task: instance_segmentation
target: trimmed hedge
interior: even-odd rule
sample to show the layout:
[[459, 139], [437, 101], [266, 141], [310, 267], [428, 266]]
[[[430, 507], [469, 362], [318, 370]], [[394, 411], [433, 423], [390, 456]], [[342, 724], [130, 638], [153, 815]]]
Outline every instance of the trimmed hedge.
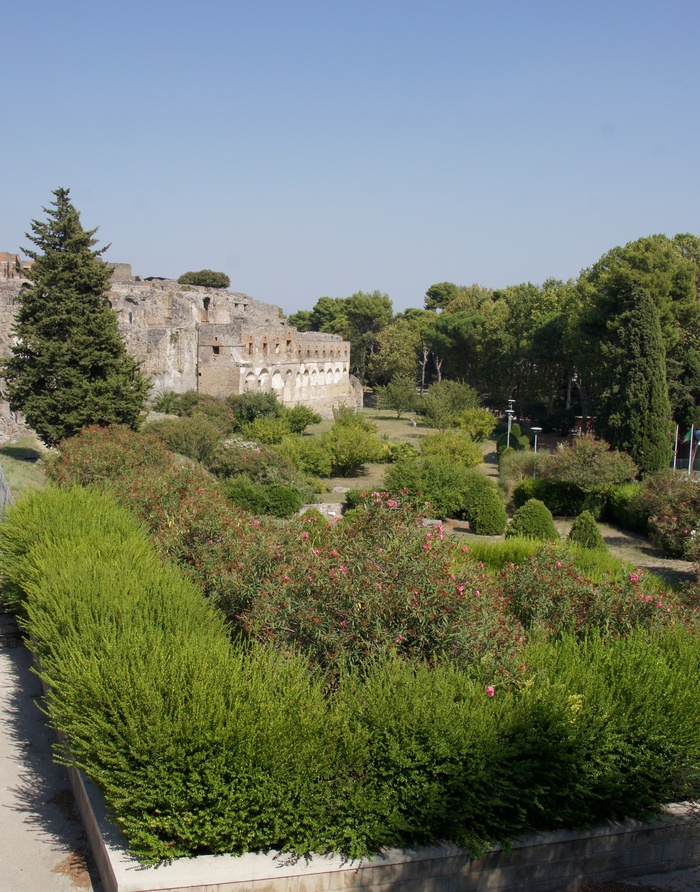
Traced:
[[589, 549], [602, 549], [606, 548], [605, 542], [598, 526], [591, 512], [585, 510], [575, 519], [568, 536], [568, 541]]

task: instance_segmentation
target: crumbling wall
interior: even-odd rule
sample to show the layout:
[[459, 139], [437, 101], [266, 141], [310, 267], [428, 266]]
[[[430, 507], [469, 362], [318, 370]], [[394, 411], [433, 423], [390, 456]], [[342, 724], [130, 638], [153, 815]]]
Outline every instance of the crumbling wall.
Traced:
[[[115, 264], [108, 298], [118, 317], [119, 330], [129, 352], [141, 362], [143, 371], [153, 380], [153, 392], [194, 390], [218, 396], [243, 393], [248, 390], [274, 391], [286, 405], [305, 405], [327, 417], [340, 402], [360, 409], [362, 405], [362, 387], [349, 373], [350, 353], [349, 344], [336, 335], [312, 332], [302, 333], [291, 327], [279, 307], [256, 301], [244, 294], [199, 286], [181, 285], [173, 280], [144, 280], [132, 276], [129, 264]], [[17, 279], [0, 282], [0, 355], [8, 356], [15, 300], [21, 286]]]

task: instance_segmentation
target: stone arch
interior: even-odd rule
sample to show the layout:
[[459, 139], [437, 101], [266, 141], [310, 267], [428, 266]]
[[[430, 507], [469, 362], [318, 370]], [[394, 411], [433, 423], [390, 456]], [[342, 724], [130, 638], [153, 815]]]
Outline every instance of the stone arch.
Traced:
[[295, 382], [295, 378], [294, 374], [292, 370], [288, 369], [285, 374], [285, 379], [284, 384], [285, 388], [293, 389]]
[[309, 371], [305, 369], [302, 374], [302, 386], [306, 388], [307, 387], [309, 386], [310, 382], [310, 378]]
[[340, 382], [341, 380], [341, 372], [340, 367], [335, 366], [337, 367], [334, 369], [333, 378], [333, 382], [336, 384]]
[[244, 383], [245, 391], [250, 391], [256, 389], [257, 381], [255, 374], [251, 371], [246, 374]]
[[269, 372], [267, 369], [262, 369], [258, 376], [258, 389], [265, 391], [270, 391], [271, 387], [271, 380]]
[[312, 387], [314, 387], [318, 385], [318, 374], [316, 369], [314, 369], [313, 371], [312, 369], [310, 381]]
[[284, 383], [282, 375], [279, 370], [275, 370], [272, 376], [271, 385], [273, 390], [282, 390], [284, 386]]

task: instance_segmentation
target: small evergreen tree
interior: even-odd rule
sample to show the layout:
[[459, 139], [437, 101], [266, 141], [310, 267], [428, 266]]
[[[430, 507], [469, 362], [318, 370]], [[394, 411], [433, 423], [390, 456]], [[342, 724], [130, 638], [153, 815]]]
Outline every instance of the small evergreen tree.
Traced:
[[112, 270], [99, 259], [105, 249], [93, 251], [95, 230], [83, 231], [78, 213], [70, 201], [68, 189], [56, 189], [47, 222], [31, 221], [32, 234], [26, 234], [38, 250], [22, 250], [35, 261], [28, 274], [33, 284], [20, 292], [13, 335], [15, 339], [11, 357], [3, 362], [0, 371], [5, 380], [5, 397], [9, 400], [11, 409], [21, 411], [29, 424], [47, 445], [53, 446], [91, 424], [106, 425], [119, 422], [137, 428], [150, 385], [133, 358], [129, 356], [117, 328], [117, 318], [105, 296]]

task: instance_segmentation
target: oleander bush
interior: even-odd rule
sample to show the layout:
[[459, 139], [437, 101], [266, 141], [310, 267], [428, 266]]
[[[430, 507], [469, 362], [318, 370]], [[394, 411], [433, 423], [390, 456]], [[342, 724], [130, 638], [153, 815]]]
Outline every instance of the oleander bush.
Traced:
[[451, 572], [451, 551], [441, 528], [424, 529], [420, 516], [408, 505], [376, 492], [359, 499], [358, 507], [333, 526], [321, 546], [312, 544], [305, 524], [290, 525], [278, 535], [277, 560], [261, 590], [241, 616], [246, 631], [262, 643], [272, 643], [278, 648], [300, 648], [318, 665], [336, 674], [345, 666], [361, 666], [365, 660], [395, 650], [403, 656], [424, 660], [448, 659], [458, 666], [481, 664], [495, 671], [497, 666], [508, 662], [517, 638], [515, 624], [508, 621], [504, 605], [488, 576], [473, 564], [459, 580]]
[[517, 565], [505, 566], [501, 577], [502, 589], [508, 597], [513, 612], [526, 631], [537, 629], [556, 636], [566, 632], [583, 636], [595, 629], [608, 638], [623, 637], [638, 628], [664, 627], [683, 613], [677, 598], [669, 592], [660, 593], [652, 581], [650, 586], [641, 571], [607, 574], [596, 583], [581, 573], [572, 556], [565, 551], [548, 546]]
[[629, 511], [647, 517], [647, 527], [650, 540], [668, 556], [678, 558], [697, 559], [696, 531], [700, 524], [700, 486], [696, 480], [684, 473], [665, 471], [645, 477], [638, 490], [629, 503]]
[[506, 537], [522, 537], [548, 541], [559, 541], [559, 535], [553, 522], [552, 513], [543, 502], [537, 499], [530, 499], [516, 511], [506, 532]]

